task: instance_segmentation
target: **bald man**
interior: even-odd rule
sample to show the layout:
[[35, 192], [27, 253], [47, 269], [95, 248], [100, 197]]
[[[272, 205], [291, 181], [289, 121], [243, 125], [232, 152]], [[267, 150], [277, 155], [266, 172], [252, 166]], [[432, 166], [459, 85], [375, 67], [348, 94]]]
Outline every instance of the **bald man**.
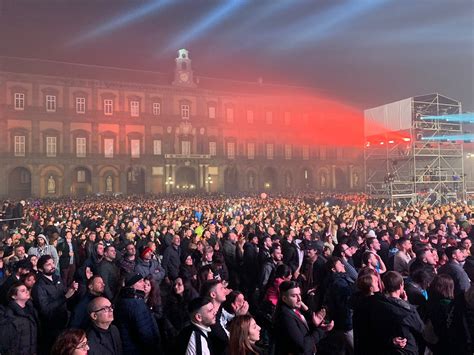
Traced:
[[111, 324], [114, 319], [112, 303], [106, 297], [97, 297], [89, 303], [87, 312], [91, 320], [92, 324], [87, 333], [88, 344], [90, 349], [88, 353], [90, 355], [115, 355], [122, 354], [122, 345], [119, 331], [118, 331], [117, 327]]

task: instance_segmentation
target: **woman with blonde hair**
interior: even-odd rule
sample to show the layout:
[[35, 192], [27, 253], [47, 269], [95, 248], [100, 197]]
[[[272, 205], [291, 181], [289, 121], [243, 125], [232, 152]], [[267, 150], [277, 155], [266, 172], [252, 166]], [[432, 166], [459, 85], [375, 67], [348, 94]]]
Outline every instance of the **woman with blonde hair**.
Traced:
[[229, 349], [229, 355], [244, 355], [263, 354], [262, 350], [255, 345], [260, 339], [260, 328], [251, 315], [247, 314], [246, 315], [236, 316], [231, 322], [230, 326]]

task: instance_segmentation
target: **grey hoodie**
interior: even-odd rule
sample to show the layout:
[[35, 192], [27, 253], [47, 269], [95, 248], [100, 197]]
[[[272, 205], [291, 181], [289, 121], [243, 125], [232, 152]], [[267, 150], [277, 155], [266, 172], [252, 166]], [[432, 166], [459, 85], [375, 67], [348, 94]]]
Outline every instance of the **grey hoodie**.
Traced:
[[48, 240], [43, 234], [39, 234], [37, 238], [41, 238], [45, 241], [45, 245], [41, 248], [39, 246], [33, 247], [31, 247], [28, 251], [28, 255], [34, 255], [38, 257], [38, 258], [44, 255], [51, 255], [51, 258], [52, 257], [56, 267], [58, 266], [59, 261], [59, 257], [56, 248], [52, 245], [50, 245]]

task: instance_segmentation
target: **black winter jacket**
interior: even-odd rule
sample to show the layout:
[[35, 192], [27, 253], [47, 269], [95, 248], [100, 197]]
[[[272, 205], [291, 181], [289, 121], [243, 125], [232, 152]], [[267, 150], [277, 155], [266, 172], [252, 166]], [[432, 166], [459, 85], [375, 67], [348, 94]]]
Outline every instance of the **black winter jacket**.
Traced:
[[161, 353], [160, 348], [160, 339], [158, 326], [154, 318], [145, 303], [144, 298], [144, 292], [136, 291], [132, 288], [123, 288], [120, 294], [120, 297], [117, 303], [115, 311], [115, 317], [122, 341], [124, 354], [154, 354]]
[[36, 310], [35, 310], [30, 300], [26, 305], [25, 308], [21, 308], [16, 302], [11, 301], [0, 316], [2, 319], [0, 325], [1, 329], [0, 333], [2, 338], [0, 341], [4, 344], [0, 348], [1, 354], [29, 355], [37, 354], [38, 350], [38, 336], [39, 322]]

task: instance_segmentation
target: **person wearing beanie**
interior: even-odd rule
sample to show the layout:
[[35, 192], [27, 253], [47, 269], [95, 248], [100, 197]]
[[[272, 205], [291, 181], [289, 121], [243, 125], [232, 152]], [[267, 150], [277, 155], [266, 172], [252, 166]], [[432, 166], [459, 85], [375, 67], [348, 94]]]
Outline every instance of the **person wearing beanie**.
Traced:
[[144, 247], [140, 252], [140, 256], [137, 261], [135, 267], [134, 272], [140, 274], [145, 277], [152, 275], [154, 281], [157, 286], [161, 283], [165, 276], [165, 272], [164, 268], [160, 264], [160, 262], [153, 257], [153, 253], [152, 249], [148, 247]]
[[121, 291], [114, 313], [115, 318], [120, 334], [124, 354], [143, 354], [141, 355], [161, 353], [161, 345], [159, 329], [157, 324], [151, 312], [147, 306], [144, 299], [145, 295], [144, 289], [145, 285], [144, 279], [141, 274], [135, 272], [125, 275], [124, 286]]

